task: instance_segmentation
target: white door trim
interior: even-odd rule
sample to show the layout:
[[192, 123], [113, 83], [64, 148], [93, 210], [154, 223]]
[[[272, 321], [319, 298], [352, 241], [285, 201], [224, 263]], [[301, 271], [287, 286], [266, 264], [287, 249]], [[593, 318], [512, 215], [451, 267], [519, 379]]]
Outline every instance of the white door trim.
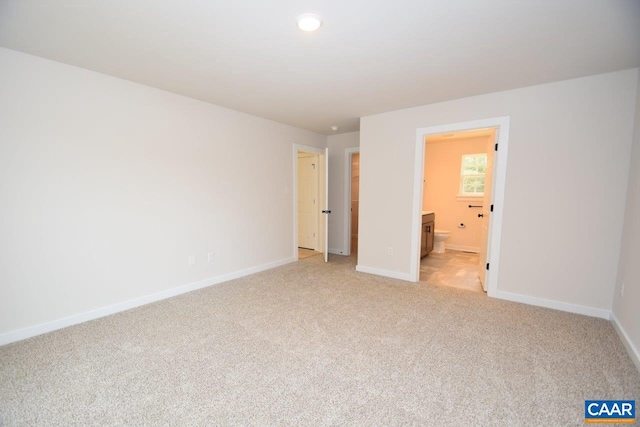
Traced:
[[416, 141], [414, 173], [414, 184], [411, 247], [410, 277], [415, 281], [419, 281], [420, 265], [420, 232], [422, 207], [425, 137], [434, 134], [446, 133], [485, 128], [498, 128], [498, 137], [497, 141], [499, 148], [494, 158], [494, 175], [492, 195], [492, 202], [494, 209], [489, 222], [489, 239], [487, 259], [490, 265], [486, 280], [488, 284], [487, 292], [489, 296], [495, 297], [498, 292], [498, 284], [500, 253], [500, 248], [504, 202], [507, 162], [510, 116], [492, 118], [433, 126], [416, 129]]
[[293, 188], [292, 192], [293, 198], [293, 255], [296, 261], [298, 261], [298, 152], [304, 152], [325, 155], [325, 149], [297, 144], [293, 144]]
[[344, 217], [344, 233], [343, 246], [345, 255], [349, 256], [351, 252], [351, 213], [352, 169], [351, 165], [352, 161], [352, 154], [361, 152], [359, 147], [345, 148], [345, 187], [344, 204], [345, 208]]

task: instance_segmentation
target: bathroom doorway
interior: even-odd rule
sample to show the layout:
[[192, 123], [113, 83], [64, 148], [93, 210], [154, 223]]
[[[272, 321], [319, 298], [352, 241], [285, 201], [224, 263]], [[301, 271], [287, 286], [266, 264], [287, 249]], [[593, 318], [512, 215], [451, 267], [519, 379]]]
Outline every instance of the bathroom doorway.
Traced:
[[[447, 203], [465, 207], [467, 213], [463, 219], [439, 217], [434, 208], [436, 230], [446, 237], [443, 231], [466, 230], [470, 220], [476, 220], [473, 224], [476, 234], [480, 233], [480, 243], [474, 245], [465, 245], [453, 238], [449, 243], [450, 255], [460, 255], [457, 261], [442, 259], [441, 264], [459, 263], [465, 265], [463, 273], [457, 272], [453, 273], [483, 281], [482, 289], [492, 297], [497, 291], [499, 262], [500, 240], [505, 185], [509, 121], [508, 117], [496, 118], [417, 129], [416, 140], [416, 156], [414, 182], [414, 215], [412, 225], [412, 257], [415, 261], [411, 266], [411, 273], [416, 281], [420, 280], [421, 256], [420, 258], [421, 228], [425, 202], [429, 204], [429, 199], [424, 197], [425, 190], [439, 180], [432, 177], [430, 183], [425, 182], [425, 173], [428, 162], [424, 155], [428, 153], [427, 145], [429, 140], [446, 139], [455, 139], [456, 134], [472, 131], [478, 136], [484, 133], [484, 150], [475, 149], [468, 153], [467, 161], [469, 177], [465, 178], [465, 157], [460, 155], [457, 168], [457, 194], [448, 196]], [[484, 172], [484, 177], [480, 175], [478, 168]], [[486, 154], [486, 158], [482, 160], [482, 151]], [[446, 245], [440, 239], [446, 253]], [[437, 280], [434, 274], [432, 281]], [[487, 192], [483, 191], [487, 184]], [[438, 246], [437, 240], [434, 245]]]
[[425, 136], [422, 209], [423, 219], [422, 246], [425, 242], [425, 220], [434, 245], [427, 245], [432, 251], [422, 250], [420, 266], [420, 281], [436, 285], [454, 287], [483, 293], [484, 270], [480, 270], [484, 222], [483, 205], [485, 198], [490, 199], [491, 166], [493, 162], [495, 135], [495, 128], [470, 130]]

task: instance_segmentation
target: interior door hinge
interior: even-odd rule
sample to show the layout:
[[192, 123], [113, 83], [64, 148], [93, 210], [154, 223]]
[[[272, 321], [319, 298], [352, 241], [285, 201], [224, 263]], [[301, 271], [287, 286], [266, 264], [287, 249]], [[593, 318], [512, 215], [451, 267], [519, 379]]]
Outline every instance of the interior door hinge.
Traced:
[[490, 270], [489, 269], [490, 264], [488, 262], [486, 265], [486, 270]]
[[496, 143], [495, 146], [494, 150], [497, 151], [498, 151], [498, 143]]
[[493, 212], [494, 208], [494, 207], [493, 203], [490, 207], [490, 211]]

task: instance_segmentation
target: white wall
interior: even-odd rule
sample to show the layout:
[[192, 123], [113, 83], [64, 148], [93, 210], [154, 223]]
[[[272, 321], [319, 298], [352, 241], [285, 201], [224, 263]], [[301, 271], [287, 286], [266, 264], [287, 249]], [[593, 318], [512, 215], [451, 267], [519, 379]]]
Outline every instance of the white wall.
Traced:
[[[119, 79], [0, 48], [0, 225], [0, 335], [199, 281], [258, 266], [293, 259], [293, 143], [326, 147], [324, 136]], [[198, 264], [189, 268], [186, 257], [195, 253]], [[215, 252], [215, 264], [207, 264], [206, 253]]]
[[[423, 211], [435, 211], [435, 229], [450, 230], [451, 234], [445, 243], [446, 248], [461, 250], [479, 252], [481, 237], [482, 220], [477, 215], [483, 211], [478, 208], [469, 208], [468, 205], [482, 205], [483, 197], [459, 199], [461, 171], [461, 159], [464, 154], [471, 154], [486, 153], [489, 136], [472, 138], [427, 142], [425, 146], [425, 157], [423, 199]], [[464, 224], [465, 228], [460, 228], [459, 224]]]
[[345, 225], [345, 209], [349, 209], [349, 206], [345, 206], [345, 150], [348, 148], [354, 148], [359, 147], [360, 132], [352, 132], [327, 137], [327, 145], [329, 149], [329, 207], [332, 212], [329, 218], [329, 251], [333, 253], [342, 254], [346, 254]]
[[[634, 116], [638, 69], [618, 72], [473, 97], [370, 116], [361, 119], [361, 135], [360, 232], [359, 268], [406, 276], [410, 271], [411, 232], [416, 128], [505, 116], [511, 116], [498, 291], [561, 304], [567, 309], [589, 308], [589, 312], [605, 315], [611, 309], [620, 246]], [[387, 247], [394, 247], [394, 255], [387, 255]]]
[[[635, 127], [631, 160], [631, 167], [628, 185], [625, 218], [619, 265], [617, 275], [618, 280], [615, 291], [613, 308], [614, 320], [626, 336], [627, 342], [634, 357], [634, 361], [640, 371], [640, 262], [640, 202], [640, 80], [637, 92], [637, 99], [635, 119]], [[624, 283], [624, 296], [621, 292], [622, 283]]]

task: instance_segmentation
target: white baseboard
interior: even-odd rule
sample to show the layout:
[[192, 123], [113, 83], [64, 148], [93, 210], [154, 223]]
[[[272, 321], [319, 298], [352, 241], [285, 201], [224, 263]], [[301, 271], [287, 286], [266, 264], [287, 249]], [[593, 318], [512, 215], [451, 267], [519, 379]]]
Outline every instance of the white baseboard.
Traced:
[[467, 252], [477, 253], [481, 252], [479, 247], [466, 246], [458, 245], [451, 245], [445, 244], [445, 250], [451, 250]]
[[621, 339], [631, 359], [639, 372], [640, 372], [640, 351], [637, 349], [613, 312], [611, 314], [611, 322], [614, 328]]
[[328, 252], [332, 254], [343, 255], [347, 255], [344, 250], [340, 249], [336, 249], [330, 248], [329, 247]]
[[77, 324], [131, 309], [140, 306], [220, 283], [239, 278], [284, 265], [295, 261], [295, 257], [291, 257], [277, 261], [222, 275], [170, 289], [138, 298], [118, 303], [97, 309], [48, 322], [14, 331], [10, 331], [0, 335], [0, 346]]
[[505, 300], [553, 309], [573, 313], [594, 317], [601, 318], [608, 320], [610, 319], [611, 312], [608, 310], [573, 304], [550, 300], [502, 291], [498, 291], [489, 295], [489, 296]]
[[356, 267], [356, 271], [366, 273], [387, 277], [397, 279], [413, 282], [415, 282], [410, 275], [406, 273], [402, 273], [391, 271], [374, 268], [365, 266], [357, 265]]

